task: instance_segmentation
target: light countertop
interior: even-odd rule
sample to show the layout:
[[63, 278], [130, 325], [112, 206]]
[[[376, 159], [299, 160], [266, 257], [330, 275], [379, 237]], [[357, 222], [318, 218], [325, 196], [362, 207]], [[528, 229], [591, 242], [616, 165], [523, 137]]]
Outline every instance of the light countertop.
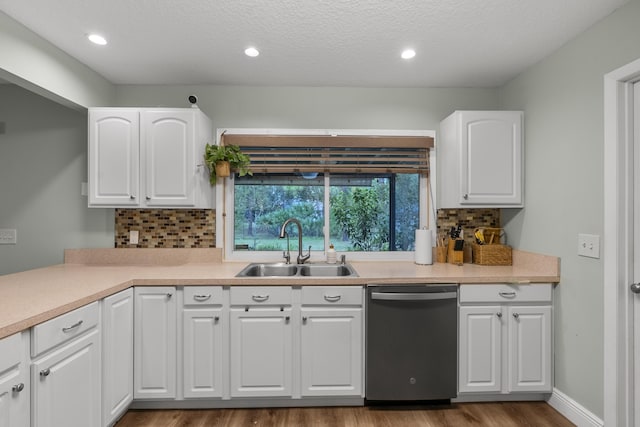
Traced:
[[223, 262], [221, 249], [83, 249], [65, 251], [65, 264], [0, 276], [0, 339], [97, 300], [133, 286], [145, 286], [226, 285], [230, 286], [263, 285], [360, 285], [382, 283], [557, 283], [560, 279], [559, 258], [513, 250], [513, 266], [483, 266], [471, 264], [458, 265], [435, 263], [431, 265], [417, 265], [412, 262], [400, 261], [351, 262], [359, 277], [324, 278], [320, 277], [236, 278], [236, 274], [246, 266], [247, 262]]

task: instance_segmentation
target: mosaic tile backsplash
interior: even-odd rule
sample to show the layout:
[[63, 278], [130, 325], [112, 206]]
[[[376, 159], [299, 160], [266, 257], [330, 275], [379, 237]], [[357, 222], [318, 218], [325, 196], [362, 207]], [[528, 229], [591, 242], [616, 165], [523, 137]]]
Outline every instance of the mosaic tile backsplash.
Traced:
[[461, 225], [463, 231], [464, 239], [467, 244], [474, 242], [474, 229], [480, 227], [497, 228], [501, 227], [501, 222], [500, 209], [483, 209], [439, 209], [437, 212], [437, 225], [438, 236], [443, 236], [448, 235], [449, 230], [454, 226]]
[[[115, 248], [215, 248], [215, 210], [205, 209], [148, 209], [115, 209]], [[461, 225], [464, 231], [465, 240], [469, 243], [473, 242], [473, 230], [478, 227], [500, 227], [500, 209], [439, 209], [437, 212], [438, 236], [444, 236], [452, 226]], [[139, 230], [139, 242], [136, 246], [129, 243], [129, 230]]]
[[[215, 247], [215, 210], [206, 209], [115, 209], [115, 248], [211, 248]], [[137, 230], [139, 234], [139, 241], [137, 245], [130, 245], [129, 240], [130, 230]]]

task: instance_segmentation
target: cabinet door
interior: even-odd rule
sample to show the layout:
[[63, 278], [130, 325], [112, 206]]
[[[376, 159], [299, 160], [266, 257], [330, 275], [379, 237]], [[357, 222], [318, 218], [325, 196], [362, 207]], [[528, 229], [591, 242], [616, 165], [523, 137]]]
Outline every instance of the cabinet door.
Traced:
[[283, 312], [278, 308], [262, 308], [245, 311], [241, 309], [232, 309], [230, 314], [231, 330], [231, 397], [292, 396], [292, 343], [291, 308], [286, 308]]
[[461, 113], [461, 133], [460, 204], [465, 205], [485, 204], [490, 205], [522, 205], [522, 113], [511, 111], [466, 111]]
[[176, 398], [176, 326], [177, 320], [176, 316], [175, 287], [135, 287], [134, 344], [134, 398]]
[[32, 411], [33, 415], [32, 422], [32, 427], [77, 427], [96, 426], [101, 424], [100, 373], [99, 331], [95, 329], [86, 335], [32, 363], [31, 378], [33, 393]]
[[301, 354], [302, 378], [302, 396], [338, 396], [343, 395], [360, 396], [362, 391], [362, 309], [310, 309], [302, 308]]
[[136, 110], [100, 109], [90, 109], [89, 117], [89, 206], [136, 206], [140, 203], [139, 198], [139, 114]]
[[461, 306], [459, 310], [460, 319], [459, 342], [459, 392], [501, 392], [501, 359], [502, 338], [501, 334], [503, 313], [501, 306]]
[[551, 366], [552, 346], [551, 333], [551, 306], [514, 306], [509, 308], [509, 381], [509, 392], [537, 392], [541, 391], [552, 392], [551, 375], [552, 370]]
[[30, 395], [29, 370], [27, 356], [28, 352], [27, 347], [28, 339], [23, 337], [24, 332], [0, 339], [0, 427], [30, 427]]
[[146, 180], [146, 190], [145, 199], [147, 206], [195, 206], [195, 196], [196, 162], [194, 158], [195, 145], [195, 117], [193, 111], [158, 111], [153, 110], [141, 112], [142, 124], [141, 135], [143, 143], [144, 157], [144, 173]]
[[109, 425], [125, 412], [133, 399], [133, 312], [134, 308], [133, 297], [133, 289], [130, 288], [117, 294], [109, 296], [103, 300], [103, 383], [103, 419], [104, 425]]
[[223, 321], [221, 309], [190, 309], [183, 312], [183, 362], [184, 398], [211, 397], [222, 397], [223, 353]]

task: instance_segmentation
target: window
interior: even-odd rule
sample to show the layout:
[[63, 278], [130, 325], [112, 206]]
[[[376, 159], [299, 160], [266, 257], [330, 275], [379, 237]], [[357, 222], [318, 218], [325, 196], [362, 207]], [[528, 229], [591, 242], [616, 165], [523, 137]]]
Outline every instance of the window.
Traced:
[[[296, 147], [291, 145], [274, 147], [272, 140], [267, 143], [263, 140], [251, 149], [240, 144], [251, 156], [254, 176], [234, 177], [226, 180], [223, 199], [218, 194], [218, 202], [226, 207], [224, 237], [227, 259], [250, 260], [279, 260], [288, 246], [293, 253], [298, 251], [298, 230], [294, 224], [287, 227], [288, 240], [279, 238], [281, 226], [289, 218], [296, 218], [301, 222], [303, 234], [302, 248], [304, 253], [311, 247], [313, 261], [324, 259], [324, 252], [332, 243], [338, 252], [351, 252], [350, 259], [358, 258], [358, 254], [364, 254], [369, 258], [376, 253], [378, 258], [401, 259], [413, 257], [415, 229], [430, 223], [428, 180], [428, 156], [425, 167], [412, 165], [415, 150], [399, 147], [377, 146], [341, 147], [336, 150], [327, 149], [328, 144], [324, 141], [321, 147], [310, 150], [309, 145]], [[424, 165], [424, 154], [418, 153], [420, 165]], [[230, 138], [226, 143], [234, 143], [238, 141]]]

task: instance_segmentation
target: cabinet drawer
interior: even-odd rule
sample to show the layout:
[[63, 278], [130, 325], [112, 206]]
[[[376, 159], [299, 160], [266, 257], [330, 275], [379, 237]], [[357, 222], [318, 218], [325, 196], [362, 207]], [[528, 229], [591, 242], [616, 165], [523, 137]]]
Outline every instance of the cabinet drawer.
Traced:
[[92, 328], [98, 325], [99, 317], [99, 307], [97, 301], [86, 306], [82, 307], [33, 327], [31, 352], [32, 358], [56, 346], [82, 334]]
[[24, 347], [21, 340], [21, 333], [16, 333], [16, 334], [0, 339], [0, 374], [6, 369], [19, 364], [23, 359], [23, 353]]
[[496, 284], [480, 285], [461, 285], [459, 294], [460, 298], [460, 303], [493, 303], [516, 302], [546, 302], [550, 303], [552, 298], [552, 284], [517, 285]]
[[267, 286], [259, 287], [252, 286], [248, 287], [232, 287], [230, 290], [231, 305], [291, 305], [292, 301], [292, 288], [288, 286]]
[[361, 306], [363, 302], [363, 291], [362, 287], [354, 286], [304, 286], [302, 289], [302, 305], [357, 305]]
[[224, 295], [222, 286], [185, 286], [183, 290], [183, 301], [184, 306], [218, 306], [223, 305], [223, 301]]

